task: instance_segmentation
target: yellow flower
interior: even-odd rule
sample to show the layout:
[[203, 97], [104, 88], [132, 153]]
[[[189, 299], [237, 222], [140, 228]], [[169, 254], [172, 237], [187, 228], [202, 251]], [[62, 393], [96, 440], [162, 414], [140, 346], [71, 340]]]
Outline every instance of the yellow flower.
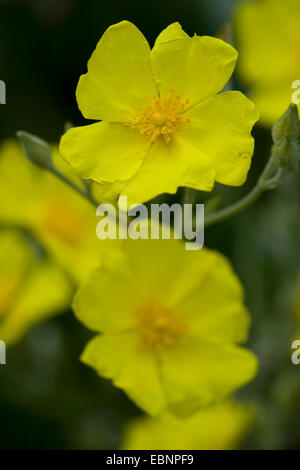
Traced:
[[82, 354], [82, 361], [96, 369], [99, 374], [112, 380], [116, 386], [122, 388], [136, 404], [150, 414], [157, 414], [166, 408], [179, 415], [189, 415], [204, 406], [221, 399], [253, 378], [256, 372], [256, 360], [252, 353], [236, 344], [246, 341], [249, 319], [248, 313], [244, 306], [242, 289], [227, 260], [216, 252], [205, 249], [196, 252], [185, 250], [182, 242], [178, 240], [139, 240], [124, 241], [124, 250], [109, 263], [104, 265], [90, 276], [89, 281], [80, 288], [74, 300], [74, 311], [78, 318], [90, 328], [102, 333], [91, 340]]
[[253, 104], [239, 92], [220, 92], [232, 74], [237, 58], [237, 51], [221, 40], [210, 37], [188, 36], [178, 23], [173, 23], [159, 35], [152, 50], [140, 31], [131, 22], [123, 21], [108, 28], [100, 40], [88, 63], [88, 72], [80, 78], [77, 90], [77, 99], [79, 107], [85, 118], [103, 121], [86, 126], [70, 129], [62, 138], [60, 148], [62, 155], [83, 178], [89, 178], [100, 183], [108, 183], [117, 188], [120, 194], [128, 196], [128, 204], [142, 203], [163, 192], [174, 193], [180, 185], [208, 191], [212, 189], [214, 181], [233, 186], [243, 184], [249, 168], [254, 145], [251, 135], [251, 129], [258, 116]]
[[51, 261], [39, 257], [30, 243], [18, 232], [11, 230], [0, 230], [0, 339], [8, 343], [15, 342], [34, 324], [63, 311], [68, 307], [71, 301], [72, 290], [66, 274]]
[[122, 450], [149, 450], [153, 449], [160, 450], [225, 450], [236, 449], [254, 421], [255, 412], [250, 406], [240, 406], [230, 401], [229, 401], [210, 407], [203, 409], [190, 418], [182, 420], [169, 413], [165, 413], [156, 417], [142, 417], [129, 424], [125, 430]]
[[[24, 227], [30, 230], [60, 265], [70, 273], [77, 282], [85, 278], [92, 268], [96, 268], [101, 248], [101, 242], [96, 236], [96, 210], [92, 204], [52, 174], [34, 165], [28, 161], [18, 143], [14, 141], [5, 141], [0, 148], [0, 222]], [[54, 162], [58, 169], [79, 186], [83, 184], [78, 177], [60, 156], [56, 148], [53, 148]]]
[[241, 78], [252, 90], [251, 96], [261, 113], [261, 122], [267, 125], [272, 125], [284, 112], [292, 101], [292, 95], [298, 91], [291, 86], [295, 81], [300, 80], [300, 4], [299, 0], [262, 0], [243, 3], [237, 10], [234, 23], [237, 42], [240, 54], [239, 71]]

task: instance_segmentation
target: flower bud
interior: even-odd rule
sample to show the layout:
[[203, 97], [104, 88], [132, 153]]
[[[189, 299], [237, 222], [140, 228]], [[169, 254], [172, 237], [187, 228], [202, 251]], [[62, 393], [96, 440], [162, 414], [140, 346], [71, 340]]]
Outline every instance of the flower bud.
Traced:
[[276, 143], [285, 138], [297, 139], [299, 137], [300, 127], [299, 120], [298, 109], [297, 105], [292, 103], [289, 106], [285, 113], [282, 115], [274, 125], [272, 131], [273, 142]]
[[300, 144], [298, 141], [289, 139], [290, 138], [285, 138], [280, 140], [277, 144], [274, 145], [273, 150], [273, 156], [274, 160], [280, 167], [284, 168], [288, 168], [292, 170], [298, 170], [300, 166]]
[[300, 124], [297, 105], [291, 104], [287, 110], [274, 125], [272, 131], [272, 135], [274, 143], [273, 150], [272, 149], [274, 161], [282, 168], [285, 168], [291, 170], [298, 170], [300, 166]]
[[24, 131], [18, 131], [17, 136], [21, 143], [24, 150], [26, 156], [28, 160], [40, 167], [48, 169], [52, 167], [52, 157], [51, 148], [49, 144], [40, 138]]

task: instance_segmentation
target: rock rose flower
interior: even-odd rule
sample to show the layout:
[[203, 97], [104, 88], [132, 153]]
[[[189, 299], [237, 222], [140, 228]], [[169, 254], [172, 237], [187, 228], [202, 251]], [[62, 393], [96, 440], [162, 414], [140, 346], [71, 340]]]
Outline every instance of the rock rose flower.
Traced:
[[150, 414], [158, 414], [165, 409], [182, 416], [192, 414], [200, 408], [222, 399], [252, 379], [256, 372], [256, 359], [250, 351], [238, 345], [246, 340], [249, 323], [248, 313], [244, 305], [242, 288], [229, 263], [221, 254], [207, 249], [199, 251], [186, 251], [181, 240], [139, 240], [124, 241], [123, 251], [92, 273], [89, 280], [80, 287], [74, 301], [74, 311], [78, 318], [90, 328], [100, 333], [89, 342], [82, 356], [83, 362], [95, 368], [101, 376], [111, 379], [116, 386], [122, 388], [137, 405]]
[[131, 22], [123, 21], [108, 28], [100, 40], [88, 63], [88, 72], [80, 78], [77, 90], [77, 101], [84, 118], [103, 121], [84, 126], [72, 128], [62, 137], [60, 149], [63, 156], [83, 178], [91, 179], [99, 183], [111, 185], [117, 194], [127, 195], [129, 205], [144, 202], [162, 193], [175, 193], [179, 185], [208, 191], [212, 189], [215, 181], [228, 185], [237, 186], [244, 183], [251, 161], [254, 146], [251, 130], [258, 116], [253, 104], [241, 93], [236, 91], [220, 92], [231, 76], [237, 59], [237, 50], [221, 40], [211, 37], [188, 36], [178, 23], [173, 23], [159, 34], [152, 51], [141, 32]]

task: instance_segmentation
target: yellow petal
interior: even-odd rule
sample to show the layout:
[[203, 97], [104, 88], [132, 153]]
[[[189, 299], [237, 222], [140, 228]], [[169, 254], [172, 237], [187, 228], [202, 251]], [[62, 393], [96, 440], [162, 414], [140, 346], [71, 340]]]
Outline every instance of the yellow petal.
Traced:
[[164, 97], [168, 95], [171, 89], [174, 89], [175, 93], [186, 99], [190, 99], [190, 106], [198, 103], [214, 95], [222, 89], [229, 79], [234, 69], [237, 58], [237, 52], [233, 47], [219, 39], [205, 36], [200, 37], [196, 35], [192, 38], [185, 34], [178, 23], [171, 25], [159, 35], [151, 52], [151, 60], [154, 73], [160, 92], [160, 96]]
[[240, 53], [240, 59], [238, 65], [238, 71], [243, 80], [248, 84], [263, 83], [273, 86], [282, 80], [290, 77], [292, 81], [299, 78], [299, 51], [300, 47], [299, 26], [300, 4], [298, 0], [289, 0], [285, 3], [280, 0], [262, 0], [258, 2], [246, 2], [242, 4], [237, 8], [234, 20], [234, 29], [237, 42]]
[[157, 94], [157, 90], [153, 77], [150, 60], [150, 48], [142, 33], [131, 22], [123, 21], [108, 28], [100, 40], [88, 63], [88, 73], [81, 76], [76, 93], [79, 107], [85, 118], [89, 119], [125, 122], [129, 119], [144, 106], [147, 95]]
[[[275, 82], [271, 85], [262, 83], [262, 85], [254, 86], [251, 92], [251, 98], [255, 103], [261, 115], [260, 124], [267, 126], [272, 126], [281, 116], [287, 109], [293, 98], [292, 95], [299, 90], [298, 86], [296, 90], [292, 88], [293, 79], [277, 82]], [[300, 99], [300, 94], [297, 93], [296, 101]], [[300, 114], [300, 103], [298, 109]]]
[[[171, 239], [161, 239], [161, 233], [159, 240], [152, 239], [142, 240], [143, 239], [132, 240], [128, 239], [124, 245], [124, 249], [126, 253], [128, 262], [138, 281], [138, 292], [142, 298], [149, 298], [161, 299], [169, 305], [174, 289], [173, 287], [178, 275], [179, 277], [188, 259], [193, 258], [192, 252], [185, 250], [182, 240], [173, 240], [173, 231], [170, 232]], [[189, 277], [182, 280], [187, 285]], [[170, 282], [170, 273], [173, 273], [172, 282]]]
[[168, 144], [161, 140], [156, 140], [147, 154], [143, 164], [138, 172], [123, 189], [121, 194], [127, 196], [129, 205], [142, 203], [162, 193], [169, 193], [174, 194], [179, 186], [184, 186], [206, 191], [211, 191], [214, 183], [215, 172], [209, 159], [192, 145], [179, 137], [174, 137]]
[[148, 145], [139, 133], [135, 130], [118, 123], [99, 122], [86, 126], [73, 128], [63, 135], [60, 145], [60, 151], [62, 155], [82, 178], [90, 178], [97, 182], [101, 183], [121, 181], [125, 181], [134, 176], [142, 164], [143, 159], [148, 149]]
[[55, 264], [49, 263], [43, 263], [32, 270], [27, 287], [15, 308], [8, 314], [7, 321], [1, 325], [0, 336], [7, 342], [11, 343], [16, 341], [31, 327], [35, 324], [43, 322], [49, 318], [64, 311], [70, 306], [72, 290], [70, 283], [65, 274]]
[[110, 203], [117, 207], [118, 198], [122, 189], [126, 183], [119, 181], [115, 183], [100, 183], [92, 182], [91, 187], [91, 193], [94, 199], [100, 204], [106, 203]]
[[115, 386], [123, 389], [136, 404], [150, 414], [158, 414], [164, 406], [165, 402], [158, 374], [156, 363], [152, 354], [146, 352], [140, 353], [137, 352], [137, 338], [135, 334], [127, 332], [114, 335], [102, 335], [96, 337], [89, 342], [80, 359], [85, 363], [95, 368], [99, 374], [112, 380]]
[[190, 418], [182, 420], [169, 413], [163, 413], [156, 417], [142, 417], [138, 418], [132, 422], [125, 428], [124, 439], [122, 449], [127, 450], [229, 450], [237, 448], [254, 421], [255, 415], [255, 410], [249, 406], [241, 406], [230, 401], [226, 401], [220, 404], [203, 409]]
[[173, 284], [173, 288], [168, 297], [169, 302], [192, 327], [192, 334], [205, 341], [211, 339], [215, 342], [243, 342], [247, 340], [250, 321], [249, 313], [243, 304], [244, 300], [244, 293], [240, 282], [227, 258], [217, 252], [203, 248], [196, 252], [185, 252], [185, 262], [178, 270], [178, 274]]
[[297, 91], [291, 87], [293, 82], [299, 79], [300, 36], [299, 32], [300, 2], [296, 0], [289, 0], [285, 2], [278, 0], [263, 0], [252, 2], [244, 2], [236, 10], [234, 21], [234, 34], [240, 54], [240, 58], [237, 71], [243, 83], [250, 87], [251, 96], [262, 115], [261, 123], [271, 127], [292, 101], [292, 94]]
[[245, 182], [250, 165], [254, 147], [254, 140], [251, 134], [251, 130], [254, 124], [258, 119], [259, 115], [253, 103], [241, 93], [236, 91], [232, 91], [219, 94], [201, 105], [193, 108], [185, 114], [191, 119], [190, 125], [185, 126], [183, 132], [183, 137], [200, 151], [211, 159], [212, 165], [216, 171], [216, 181], [227, 185], [238, 186]]
[[171, 411], [178, 416], [187, 416], [192, 414], [200, 408], [211, 404], [216, 401], [220, 401], [248, 382], [255, 376], [257, 369], [257, 361], [255, 357], [250, 351], [233, 345], [201, 342], [191, 336], [182, 341], [181, 347], [163, 350], [160, 355], [162, 385]]
[[[136, 323], [133, 310], [137, 302], [138, 295], [138, 291], [135, 280], [131, 273], [122, 262], [121, 258], [118, 258], [118, 264], [115, 266], [103, 266], [98, 270], [92, 273], [88, 282], [80, 288], [75, 297], [73, 305], [76, 316], [88, 327], [100, 332], [113, 332], [125, 330], [134, 327]], [[118, 290], [118, 295], [116, 295], [116, 285]]]
[[44, 321], [50, 317], [64, 311], [70, 304], [73, 289], [66, 274], [55, 264], [47, 260], [38, 260], [28, 243], [20, 234], [12, 231], [1, 232], [0, 243], [0, 281], [1, 285], [0, 298], [0, 338], [8, 343], [17, 342], [34, 324]]

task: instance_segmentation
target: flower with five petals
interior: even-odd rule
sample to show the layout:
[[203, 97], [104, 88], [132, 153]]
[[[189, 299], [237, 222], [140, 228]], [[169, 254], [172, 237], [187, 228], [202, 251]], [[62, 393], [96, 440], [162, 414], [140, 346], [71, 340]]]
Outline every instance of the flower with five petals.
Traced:
[[210, 37], [188, 36], [178, 23], [173, 23], [159, 34], [152, 51], [141, 32], [131, 22], [123, 21], [108, 28], [100, 40], [88, 63], [88, 72], [80, 78], [77, 90], [77, 101], [84, 118], [101, 121], [85, 126], [72, 128], [62, 137], [60, 149], [63, 156], [83, 178], [91, 179], [99, 183], [111, 185], [117, 194], [126, 195], [130, 205], [144, 202], [162, 193], [175, 193], [179, 185], [207, 191], [211, 190], [215, 181], [228, 185], [237, 186], [244, 183], [251, 161], [254, 146], [251, 130], [259, 115], [254, 106], [242, 93], [236, 91], [220, 92], [228, 81], [234, 69], [237, 58], [237, 51], [222, 40]]

